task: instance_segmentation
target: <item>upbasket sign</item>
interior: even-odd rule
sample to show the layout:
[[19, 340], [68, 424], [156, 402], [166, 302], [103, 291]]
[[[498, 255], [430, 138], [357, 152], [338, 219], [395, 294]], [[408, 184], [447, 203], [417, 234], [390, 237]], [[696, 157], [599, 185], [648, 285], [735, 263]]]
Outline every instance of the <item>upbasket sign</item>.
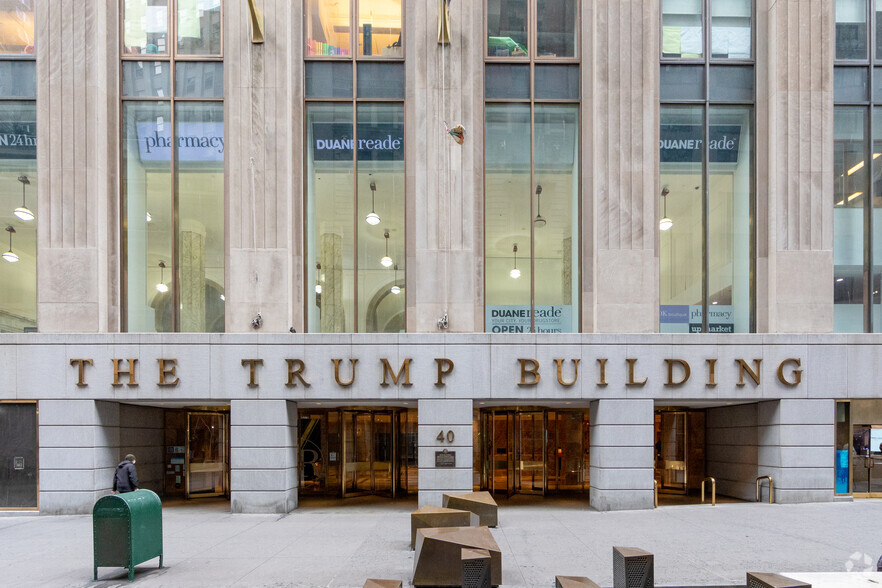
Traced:
[[[190, 123], [182, 122], [177, 124], [176, 149], [176, 160], [184, 162], [224, 162], [224, 128], [222, 122], [196, 122]], [[137, 127], [140, 161], [155, 161], [166, 162], [170, 161], [172, 144], [169, 123], [159, 124], [152, 122], [139, 122]]]
[[404, 159], [403, 124], [357, 125], [357, 138], [353, 138], [352, 125], [347, 123], [312, 123], [312, 141], [313, 157], [315, 161], [352, 161], [352, 148], [357, 147], [358, 161], [400, 161]]

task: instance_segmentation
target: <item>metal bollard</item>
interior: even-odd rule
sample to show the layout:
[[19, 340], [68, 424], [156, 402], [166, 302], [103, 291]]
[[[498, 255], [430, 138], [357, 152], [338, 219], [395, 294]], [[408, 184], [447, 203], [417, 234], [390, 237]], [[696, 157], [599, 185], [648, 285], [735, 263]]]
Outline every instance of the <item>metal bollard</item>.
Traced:
[[769, 504], [773, 504], [773, 480], [771, 476], [761, 476], [756, 478], [756, 501], [759, 502], [761, 494], [761, 488], [760, 484], [762, 480], [767, 479], [769, 482]]
[[705, 501], [705, 482], [710, 481], [711, 483], [711, 488], [712, 506], [715, 506], [715, 494], [716, 496], [715, 487], [715, 478], [711, 477], [707, 477], [702, 481], [701, 486], [701, 503], [703, 504]]

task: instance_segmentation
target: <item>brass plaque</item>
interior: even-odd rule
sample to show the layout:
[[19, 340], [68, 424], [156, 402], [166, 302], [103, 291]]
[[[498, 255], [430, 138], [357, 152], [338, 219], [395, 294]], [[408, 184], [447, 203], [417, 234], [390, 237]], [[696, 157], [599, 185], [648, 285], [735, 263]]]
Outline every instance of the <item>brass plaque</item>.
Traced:
[[456, 467], [456, 452], [445, 449], [442, 451], [435, 451], [435, 468], [452, 468]]

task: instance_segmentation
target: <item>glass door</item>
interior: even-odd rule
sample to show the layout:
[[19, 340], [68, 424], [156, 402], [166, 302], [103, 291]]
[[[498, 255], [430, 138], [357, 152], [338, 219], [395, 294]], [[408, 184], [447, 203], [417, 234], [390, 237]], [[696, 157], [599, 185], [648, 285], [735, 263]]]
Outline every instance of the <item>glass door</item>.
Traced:
[[228, 485], [227, 481], [228, 463], [226, 447], [228, 442], [226, 434], [226, 415], [221, 413], [188, 413], [186, 496], [192, 498], [226, 495]]
[[686, 412], [658, 411], [656, 415], [656, 478], [659, 483], [659, 489], [668, 492], [685, 494], [687, 489], [686, 470]]
[[0, 402], [0, 510], [7, 509], [38, 508], [38, 487], [37, 404], [33, 402], [22, 403]]
[[545, 483], [545, 436], [544, 413], [540, 411], [516, 413], [517, 429], [517, 493], [544, 495]]
[[589, 435], [587, 414], [582, 412], [549, 411], [547, 418], [546, 455], [546, 492], [580, 492], [586, 489], [588, 477], [588, 461]]
[[372, 435], [371, 416], [370, 412], [352, 411], [343, 411], [343, 498], [371, 493], [371, 439]]
[[853, 497], [858, 498], [882, 498], [882, 425], [854, 425], [853, 430]]
[[490, 480], [490, 491], [510, 496], [514, 494], [515, 488], [515, 461], [513, 445], [514, 433], [514, 415], [508, 411], [492, 411], [490, 425], [491, 451], [490, 461], [491, 465]]
[[395, 463], [393, 415], [391, 411], [373, 413], [373, 433], [371, 463], [372, 487], [373, 493], [386, 496], [394, 497], [395, 493], [393, 470], [393, 464]]

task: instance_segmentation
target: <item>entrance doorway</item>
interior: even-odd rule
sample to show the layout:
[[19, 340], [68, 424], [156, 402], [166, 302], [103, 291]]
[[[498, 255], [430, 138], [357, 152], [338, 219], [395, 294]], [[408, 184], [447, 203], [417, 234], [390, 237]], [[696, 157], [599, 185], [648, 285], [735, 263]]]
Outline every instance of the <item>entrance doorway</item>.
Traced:
[[313, 409], [300, 412], [300, 437], [299, 442], [301, 495], [318, 495], [348, 498], [359, 496], [374, 495], [393, 498], [417, 491], [417, 411], [412, 409], [390, 408], [347, 408], [319, 410]]
[[705, 476], [705, 414], [704, 410], [669, 408], [655, 410], [654, 420], [655, 450], [655, 479], [659, 493], [684, 496], [698, 491]]
[[587, 492], [589, 487], [589, 436], [587, 411], [538, 408], [495, 408], [481, 410], [475, 425], [478, 440], [475, 445], [476, 457], [476, 473], [479, 477], [477, 488], [508, 497], [517, 494], [543, 495], [561, 492]]
[[229, 411], [213, 407], [193, 407], [181, 409], [169, 409], [165, 411], [165, 478], [164, 482], [165, 497], [176, 497], [189, 499], [221, 496], [230, 497], [229, 465], [230, 445]]
[[5, 402], [0, 402], [0, 510], [9, 509], [36, 509], [38, 505], [38, 487], [37, 406], [36, 402]]

